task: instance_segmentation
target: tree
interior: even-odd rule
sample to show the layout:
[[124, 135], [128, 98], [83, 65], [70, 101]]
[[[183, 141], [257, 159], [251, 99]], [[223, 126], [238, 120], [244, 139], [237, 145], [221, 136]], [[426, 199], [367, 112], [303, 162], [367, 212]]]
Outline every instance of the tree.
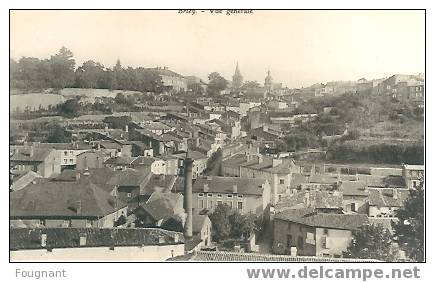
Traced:
[[425, 194], [423, 186], [423, 181], [421, 184], [416, 190], [411, 190], [410, 194], [403, 207], [396, 211], [396, 215], [399, 220], [396, 224], [393, 224], [393, 226], [399, 245], [411, 259], [421, 262], [425, 260], [425, 240], [424, 242], [425, 227], [424, 220], [425, 204], [424, 200]]
[[249, 237], [252, 232], [257, 229], [256, 221], [257, 217], [256, 216], [252, 214], [248, 215], [242, 215], [237, 211], [235, 212], [229, 216], [229, 220], [231, 228], [230, 236], [233, 238], [239, 238], [243, 237], [245, 238]]
[[47, 142], [50, 143], [68, 143], [71, 141], [71, 137], [67, 134], [64, 128], [57, 124], [52, 125], [54, 126], [49, 127], [49, 132], [47, 138]]
[[248, 89], [257, 88], [261, 87], [260, 83], [259, 83], [256, 81], [247, 81], [243, 84], [242, 89]]
[[363, 228], [355, 232], [352, 240], [348, 248], [343, 254], [345, 257], [367, 259], [375, 259], [385, 261], [394, 261], [397, 259], [398, 249], [394, 246], [393, 241], [393, 237], [389, 231], [383, 228], [381, 224], [376, 225], [372, 224], [371, 225], [363, 226]]
[[80, 105], [76, 99], [70, 99], [59, 105], [59, 108], [60, 114], [69, 117], [76, 117], [80, 115]]
[[216, 95], [220, 94], [220, 91], [227, 89], [228, 81], [218, 73], [217, 72], [213, 72], [208, 76], [209, 82], [209, 84], [207, 89], [208, 93], [212, 95]]
[[73, 58], [73, 54], [70, 50], [63, 46], [59, 51], [59, 53], [55, 55], [50, 58], [51, 73], [53, 77], [53, 79], [51, 87], [56, 88], [64, 88], [73, 85], [74, 81], [74, 73], [75, 61]]
[[75, 86], [79, 88], [105, 88], [107, 87], [105, 79], [106, 79], [105, 74], [104, 66], [97, 62], [90, 60], [83, 63], [82, 66], [78, 67], [75, 73]]
[[230, 213], [231, 215], [231, 210], [229, 206], [225, 205], [219, 204], [215, 209], [213, 213], [209, 216], [212, 223], [212, 234], [213, 240], [217, 241], [218, 242], [229, 238], [231, 231], [231, 227], [229, 219]]

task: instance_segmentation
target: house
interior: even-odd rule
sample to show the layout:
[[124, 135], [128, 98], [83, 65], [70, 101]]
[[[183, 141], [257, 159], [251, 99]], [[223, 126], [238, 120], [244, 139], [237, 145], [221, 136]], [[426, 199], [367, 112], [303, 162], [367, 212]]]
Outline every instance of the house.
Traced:
[[421, 185], [421, 184], [424, 180], [424, 172], [425, 168], [424, 165], [411, 165], [403, 164], [402, 167], [402, 175], [409, 190], [410, 189], [415, 189]]
[[391, 218], [396, 216], [395, 211], [404, 206], [406, 200], [409, 196], [410, 191], [408, 189], [390, 188], [374, 189], [369, 189], [368, 204], [369, 205], [368, 212], [368, 217], [386, 217]]
[[183, 92], [187, 91], [188, 87], [188, 79], [187, 79], [181, 75], [170, 70], [166, 67], [160, 68], [162, 67], [155, 67], [157, 68], [148, 69], [160, 76], [164, 86], [170, 87], [171, 88], [176, 92]]
[[38, 148], [33, 146], [11, 146], [10, 165], [12, 171], [32, 171], [37, 173], [45, 178], [51, 177], [52, 175], [60, 173], [61, 169], [61, 160], [59, 155], [54, 149], [42, 148]]
[[300, 167], [296, 165], [292, 159], [281, 159], [260, 155], [254, 156], [248, 155], [248, 159], [247, 162], [240, 164], [240, 177], [267, 179], [271, 187], [271, 201], [272, 205], [276, 204], [279, 200], [281, 196], [289, 192], [290, 190], [291, 179], [292, 173], [300, 171]]
[[53, 149], [59, 154], [61, 159], [60, 163], [63, 168], [75, 168], [77, 160], [76, 162], [77, 155], [92, 149], [92, 145], [82, 142], [75, 142], [71, 143], [39, 143], [35, 144], [35, 147]]
[[355, 212], [363, 214], [367, 214], [368, 207], [367, 204], [367, 200], [369, 196], [369, 191], [367, 187], [364, 182], [358, 181], [340, 181], [338, 185], [338, 190], [342, 192], [343, 196], [343, 207], [346, 212]]
[[81, 153], [76, 156], [76, 169], [79, 170], [84, 170], [90, 168], [100, 168], [104, 167], [104, 165], [105, 155], [100, 151], [92, 150], [90, 151], [86, 151]]
[[289, 209], [275, 215], [273, 223], [273, 252], [280, 254], [291, 254], [293, 247], [298, 256], [337, 257], [342, 257], [342, 254], [347, 248], [352, 239], [352, 232], [358, 230], [363, 226], [368, 224], [368, 219], [367, 215], [355, 214], [349, 214], [327, 213], [319, 212], [312, 208], [304, 209]]
[[119, 199], [129, 204], [129, 212], [139, 200], [140, 191], [142, 191], [152, 175], [152, 174], [148, 168], [142, 170], [126, 169], [121, 171], [117, 171], [111, 178], [107, 180], [107, 184], [114, 187], [114, 196]]
[[182, 231], [185, 217], [185, 214], [183, 206], [183, 195], [175, 193], [166, 193], [154, 192], [145, 203], [140, 204], [134, 211], [134, 216], [129, 220], [134, 220], [136, 227], [159, 227], [168, 230], [177, 230]]
[[193, 237], [199, 239], [200, 243], [196, 246], [203, 247], [207, 247], [211, 245], [212, 239], [211, 235], [212, 229], [212, 223], [208, 216], [209, 215], [202, 215], [194, 214], [192, 217], [192, 225]]
[[132, 145], [125, 141], [115, 140], [101, 140], [96, 142], [97, 148], [98, 150], [102, 150], [104, 154], [109, 156], [110, 157], [120, 156], [125, 157], [131, 157], [132, 153]]
[[120, 216], [127, 214], [127, 207], [126, 203], [108, 193], [85, 178], [77, 181], [47, 181], [34, 184], [33, 183], [20, 190], [10, 193], [10, 222], [21, 221], [28, 227], [45, 227], [49, 228], [60, 227], [96, 227], [100, 228], [109, 227], [113, 227]]
[[[187, 156], [193, 160], [192, 169], [192, 178], [195, 179], [202, 175], [203, 171], [206, 169], [207, 165], [208, 157], [200, 152], [196, 151], [189, 150], [187, 154], [189, 155]], [[179, 165], [180, 169], [184, 167], [184, 165], [183, 161], [186, 157], [186, 156], [185, 152], [181, 154], [176, 154], [172, 156], [179, 158]]]
[[34, 260], [43, 261], [94, 261], [98, 262], [105, 261], [164, 261], [173, 257], [183, 255], [185, 247], [183, 234], [178, 232], [174, 232], [161, 229], [149, 228], [81, 228], [10, 228], [10, 257], [13, 262]]
[[223, 177], [214, 176], [210, 177], [206, 177], [198, 178], [193, 185], [193, 193], [192, 200], [194, 212], [195, 211], [199, 212], [203, 210], [213, 211], [219, 204], [226, 204], [232, 209], [239, 211], [242, 214], [249, 214], [247, 213], [259, 214], [263, 213], [270, 204], [270, 186], [268, 180], [264, 179], [260, 179], [232, 177]]

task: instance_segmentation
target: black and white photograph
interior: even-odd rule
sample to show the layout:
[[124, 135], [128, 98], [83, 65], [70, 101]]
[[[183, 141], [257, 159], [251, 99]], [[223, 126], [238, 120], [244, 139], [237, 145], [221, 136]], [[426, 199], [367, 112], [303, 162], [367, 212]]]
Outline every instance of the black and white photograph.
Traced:
[[[426, 263], [425, 163], [426, 31], [426, 10], [209, 10], [42, 10], [10, 9], [9, 18], [9, 262], [164, 262], [167, 269], [179, 262], [243, 262], [320, 263], [350, 263], [357, 268], [370, 263]], [[14, 277], [33, 277], [24, 268], [14, 270]], [[247, 271], [250, 279], [260, 274]]]

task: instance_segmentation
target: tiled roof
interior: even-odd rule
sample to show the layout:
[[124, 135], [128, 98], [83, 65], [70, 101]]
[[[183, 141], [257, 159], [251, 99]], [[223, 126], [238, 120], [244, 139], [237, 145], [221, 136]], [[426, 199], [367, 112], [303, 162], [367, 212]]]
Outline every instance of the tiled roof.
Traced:
[[253, 262], [257, 261], [266, 262], [264, 261], [275, 262], [376, 262], [379, 260], [365, 259], [357, 259], [335, 258], [320, 257], [310, 256], [295, 256], [297, 257], [282, 255], [267, 254], [255, 253], [241, 253], [235, 252], [213, 251], [198, 251], [182, 256], [169, 259], [166, 261], [215, 261], [213, 262], [226, 261]]
[[343, 196], [368, 196], [368, 190], [364, 182], [360, 181], [342, 181], [339, 186], [339, 190], [343, 192]]
[[290, 208], [307, 208], [309, 207], [319, 209], [338, 209], [342, 208], [343, 204], [343, 197], [341, 192], [336, 191], [334, 192], [312, 190], [314, 191], [305, 191], [290, 195], [286, 196], [283, 196], [276, 206], [276, 210], [284, 210]]
[[213, 193], [233, 193], [233, 185], [237, 185], [237, 194], [250, 195], [255, 195], [260, 196], [263, 194], [263, 190], [262, 185], [264, 185], [267, 180], [256, 178], [225, 177], [212, 176], [208, 178], [204, 177], [202, 178], [198, 178], [193, 185], [193, 192], [198, 193], [204, 192], [204, 184], [208, 184], [208, 192]]
[[[10, 250], [37, 249], [69, 248], [80, 247], [80, 237], [86, 237], [86, 243], [85, 247], [99, 247], [104, 246], [108, 247], [127, 246], [158, 245], [163, 245], [182, 244], [184, 240], [182, 233], [152, 228], [130, 228], [128, 229], [120, 228], [32, 228], [10, 228]], [[41, 247], [41, 235], [46, 233], [46, 247]]]
[[177, 176], [171, 175], [166, 175], [160, 174], [162, 175], [152, 175], [148, 181], [140, 192], [141, 195], [150, 195], [154, 193], [155, 192], [167, 193], [172, 191], [174, 184], [176, 180]]
[[117, 171], [108, 181], [108, 184], [112, 185], [123, 186], [139, 186], [144, 183], [149, 176], [151, 172], [149, 167], [146, 167], [146, 169], [139, 170], [133, 169], [126, 169], [121, 171]]
[[31, 171], [26, 171], [26, 172], [17, 177], [13, 179], [13, 183], [10, 188], [12, 191], [16, 191], [20, 190], [24, 188], [37, 178], [42, 178], [42, 176], [35, 172]]
[[120, 208], [127, 205], [121, 201], [116, 199], [101, 188], [87, 180], [83, 179], [82, 181], [74, 182], [47, 182], [27, 185], [27, 187], [18, 191], [10, 193], [10, 214], [12, 218], [64, 217], [66, 218], [83, 217], [90, 218], [102, 217], [114, 212]]
[[313, 183], [328, 184], [334, 184], [338, 182], [339, 181], [337, 176], [333, 175], [315, 174], [309, 177], [309, 183]]
[[291, 189], [295, 189], [299, 187], [300, 184], [307, 183], [308, 181], [307, 177], [299, 173], [292, 173], [290, 187]]
[[352, 230], [357, 230], [362, 226], [368, 224], [368, 219], [367, 215], [357, 214], [345, 214], [325, 213], [317, 212], [312, 208], [308, 208], [304, 209], [292, 209], [286, 210], [275, 215], [275, 219], [298, 223], [314, 227], [318, 227], [335, 229]]
[[29, 161], [40, 162], [44, 162], [49, 155], [53, 150], [54, 149], [38, 148], [33, 148], [33, 154], [31, 157], [31, 149], [29, 148], [19, 147], [21, 148], [16, 148], [14, 154], [10, 157], [10, 161]]
[[140, 204], [142, 208], [157, 221], [161, 219], [167, 218], [178, 214], [177, 208], [183, 201], [183, 195], [174, 193], [164, 193], [154, 192], [145, 204]]
[[52, 149], [61, 150], [88, 150], [92, 149], [92, 146], [86, 143], [82, 142], [76, 142], [72, 143], [41, 143], [35, 144], [35, 147], [42, 148]]
[[[369, 205], [380, 207], [402, 207], [409, 196], [409, 189], [400, 189], [396, 188], [386, 189], [375, 189], [371, 188], [369, 191]], [[397, 197], [394, 197], [394, 193], [396, 193]]]
[[120, 156], [116, 157], [112, 157], [108, 159], [104, 162], [104, 164], [117, 165], [131, 165], [136, 159], [136, 157], [123, 157]]

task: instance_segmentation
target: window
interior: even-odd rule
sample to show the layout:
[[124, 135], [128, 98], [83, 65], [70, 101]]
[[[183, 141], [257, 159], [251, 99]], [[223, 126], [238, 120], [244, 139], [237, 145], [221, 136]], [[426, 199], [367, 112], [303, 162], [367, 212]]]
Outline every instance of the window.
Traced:
[[233, 202], [231, 201], [229, 202], [228, 203], [229, 206], [232, 210], [233, 208]]
[[131, 197], [131, 193], [127, 193], [127, 197], [130, 198]]
[[303, 237], [301, 236], [299, 236], [297, 242], [298, 249], [303, 249]]
[[66, 164], [67, 163], [67, 159], [64, 159], [64, 163]]
[[208, 201], [208, 208], [211, 209], [212, 207], [213, 201], [209, 200], [211, 201]]
[[238, 198], [243, 198], [243, 195], [237, 195]]
[[217, 194], [218, 199], [219, 198], [222, 198], [222, 194]]
[[64, 151], [64, 155], [67, 156], [68, 152], [69, 151]]
[[69, 162], [72, 163], [73, 163], [73, 159], [69, 159]]
[[40, 227], [41, 226], [45, 226], [45, 219], [40, 219], [39, 222]]
[[324, 227], [323, 232], [324, 235], [328, 235], [329, 231], [326, 227], [325, 229]]
[[200, 193], [199, 192], [198, 197], [203, 197], [204, 195], [204, 193]]
[[212, 197], [213, 196], [210, 192], [209, 194], [208, 192], [207, 197]]
[[238, 201], [237, 206], [239, 210], [243, 210], [243, 202], [239, 202]]
[[227, 194], [227, 198], [233, 198], [233, 195], [231, 194]]
[[71, 151], [68, 153], [72, 154], [75, 152]]
[[290, 248], [292, 247], [292, 235], [287, 235], [287, 247]]
[[216, 207], [220, 205], [222, 205], [222, 201], [217, 201], [216, 203]]
[[204, 208], [204, 200], [199, 200], [198, 202], [198, 206], [201, 210], [202, 209]]
[[284, 179], [280, 179], [279, 182], [279, 184], [284, 184], [285, 180]]

